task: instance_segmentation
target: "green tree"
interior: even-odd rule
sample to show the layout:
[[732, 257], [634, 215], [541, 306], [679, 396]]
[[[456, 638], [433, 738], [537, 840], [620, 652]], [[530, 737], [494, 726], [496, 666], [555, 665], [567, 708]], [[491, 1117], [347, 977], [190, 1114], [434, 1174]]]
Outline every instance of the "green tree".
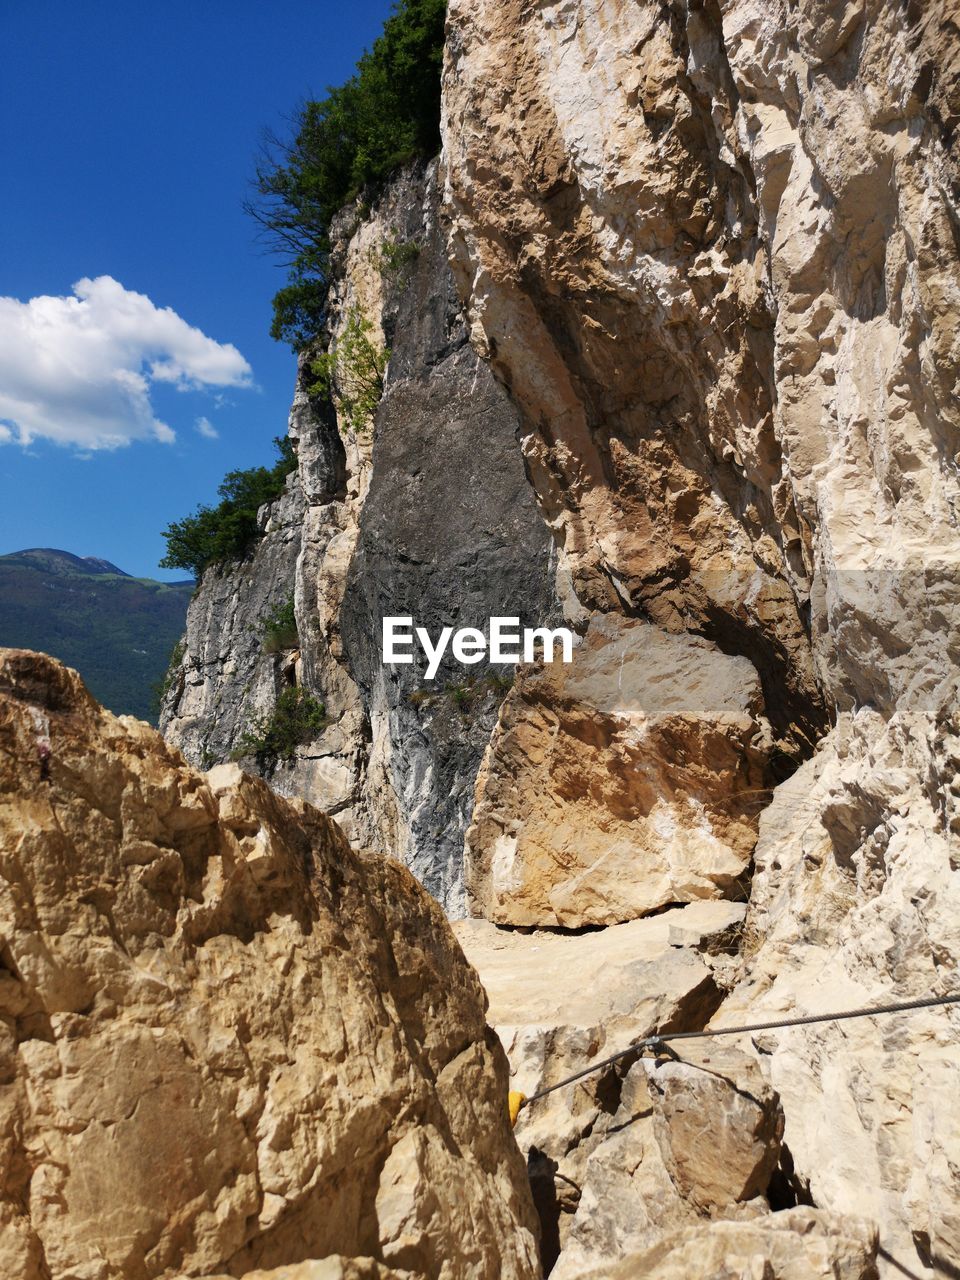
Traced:
[[289, 282], [274, 298], [273, 336], [301, 350], [320, 331], [325, 303], [330, 224], [337, 211], [364, 191], [372, 195], [398, 167], [418, 157], [431, 157], [439, 150], [440, 93], [446, 0], [399, 0], [373, 47], [360, 58], [355, 74], [343, 85], [330, 89], [324, 99], [304, 103], [297, 113], [294, 140], [283, 144], [274, 138], [256, 172], [255, 183], [258, 198], [246, 206], [264, 230], [269, 245], [283, 256], [290, 270]]
[[257, 524], [257, 510], [263, 505], [276, 499], [284, 490], [286, 478], [298, 465], [290, 439], [274, 438], [274, 444], [279, 456], [272, 468], [262, 467], [229, 472], [217, 490], [222, 501], [215, 507], [200, 505], [195, 514], [168, 526], [163, 535], [167, 544], [167, 553], [161, 563], [161, 567], [188, 570], [199, 581], [204, 570], [212, 564], [242, 557], [261, 534]]
[[363, 317], [356, 307], [348, 312], [345, 326], [335, 344], [311, 362], [311, 369], [316, 379], [312, 389], [319, 395], [335, 399], [342, 419], [346, 421], [355, 434], [363, 434], [368, 430], [384, 390], [384, 376], [390, 353], [389, 349], [378, 347], [370, 337], [371, 323]]

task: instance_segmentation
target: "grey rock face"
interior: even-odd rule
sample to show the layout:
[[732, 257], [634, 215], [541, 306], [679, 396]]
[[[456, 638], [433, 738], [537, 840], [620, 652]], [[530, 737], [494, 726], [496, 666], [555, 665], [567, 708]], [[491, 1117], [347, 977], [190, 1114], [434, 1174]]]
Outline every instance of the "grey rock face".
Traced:
[[[382, 667], [380, 626], [384, 615], [409, 615], [435, 635], [442, 626], [484, 626], [491, 615], [518, 616], [525, 627], [542, 621], [553, 612], [555, 567], [549, 531], [538, 513], [517, 440], [518, 417], [505, 392], [471, 348], [437, 219], [436, 168], [400, 174], [369, 217], [358, 224], [345, 214], [334, 249], [329, 334], [334, 340], [357, 309], [391, 350], [384, 393], [371, 430], [358, 432], [307, 394], [310, 367], [302, 360], [289, 424], [300, 463], [283, 499], [260, 512], [265, 535], [247, 560], [208, 571], [190, 609], [183, 665], [164, 707], [161, 728], [192, 762], [207, 766], [229, 757], [252, 718], [269, 712], [286, 681], [297, 681], [323, 699], [331, 723], [316, 740], [299, 747], [295, 761], [275, 767], [270, 781], [282, 794], [299, 795], [335, 814], [351, 838], [400, 855], [453, 915], [462, 912], [462, 852], [480, 759], [495, 722], [507, 668], [462, 667], [448, 656], [434, 682], [425, 683], [423, 665]], [[294, 594], [301, 648], [284, 654], [263, 653], [262, 618], [269, 608]]]
[[419, 254], [385, 309], [384, 330], [392, 350], [389, 383], [376, 420], [373, 474], [361, 516], [358, 545], [350, 567], [341, 617], [344, 644], [377, 735], [385, 731], [390, 779], [409, 830], [406, 859], [427, 886], [455, 912], [462, 898], [462, 837], [472, 809], [474, 780], [504, 692], [495, 678], [509, 670], [481, 663], [465, 668], [447, 655], [434, 682], [425, 682], [422, 655], [412, 664], [384, 668], [381, 658], [381, 621], [384, 616], [411, 616], [435, 637], [443, 626], [485, 628], [491, 615], [518, 616], [522, 625], [534, 625], [549, 613], [553, 599], [550, 535], [538, 513], [517, 442], [517, 416], [506, 395], [470, 347], [435, 218], [434, 190], [429, 177], [423, 210], [408, 206], [403, 238], [421, 243]]
[[160, 728], [194, 765], [206, 768], [227, 759], [253, 716], [272, 705], [283, 680], [284, 655], [264, 653], [262, 625], [269, 610], [293, 595], [304, 510], [303, 494], [296, 476], [290, 476], [284, 496], [260, 512], [260, 527], [267, 530], [253, 555], [240, 562], [207, 570], [188, 608], [184, 650], [179, 671], [175, 672], [161, 712]]

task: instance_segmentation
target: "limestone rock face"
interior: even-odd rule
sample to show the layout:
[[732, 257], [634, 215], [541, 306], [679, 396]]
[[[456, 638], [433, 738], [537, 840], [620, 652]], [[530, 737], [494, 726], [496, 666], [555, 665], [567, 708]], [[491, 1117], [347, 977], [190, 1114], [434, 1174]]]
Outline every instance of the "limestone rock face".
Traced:
[[0, 1194], [0, 1272], [11, 1280], [143, 1280], [276, 1270], [278, 1275], [536, 1277], [539, 1268], [529, 1192], [505, 1114], [506, 1062], [484, 1019], [485, 998], [436, 905], [399, 864], [353, 853], [333, 821], [304, 805], [293, 806], [232, 765], [200, 776], [149, 727], [99, 710], [74, 673], [39, 655], [5, 649], [0, 656], [0, 883], [3, 1179]]
[[772, 744], [757, 673], [747, 659], [726, 656], [703, 638], [671, 634], [619, 615], [595, 615], [570, 665], [553, 664], [522, 673], [505, 703], [479, 778], [473, 823], [467, 834], [466, 877], [473, 912], [500, 923], [573, 926], [616, 923], [679, 901], [732, 894], [749, 863], [756, 838], [756, 814], [764, 798], [765, 766]]
[[776, 1093], [764, 1082], [759, 1068], [743, 1053], [729, 1049], [722, 1053], [708, 1052], [678, 1061], [656, 1062], [645, 1058], [629, 1069], [615, 1090], [609, 1080], [597, 1120], [584, 1145], [588, 1153], [582, 1176], [582, 1192], [553, 1275], [556, 1280], [572, 1280], [642, 1249], [657, 1249], [676, 1232], [701, 1224], [705, 1216], [749, 1222], [770, 1216], [765, 1196], [779, 1157], [783, 1118]]
[[[742, 923], [745, 905], [718, 901], [705, 901], [581, 935], [546, 931], [524, 932], [496, 927], [486, 920], [465, 919], [452, 926], [467, 957], [480, 975], [490, 1000], [491, 1018], [509, 1056], [513, 1086], [529, 1095], [552, 1084], [585, 1063], [653, 1031], [706, 1024], [723, 996], [714, 975], [713, 960], [707, 953]], [[542, 1104], [536, 1114], [562, 1129], [562, 1115], [573, 1113], [582, 1090], [571, 1090], [556, 1097], [557, 1109]], [[673, 932], [682, 926], [687, 937], [683, 946], [672, 943]], [[524, 1112], [524, 1125], [532, 1122], [530, 1114]]]
[[[867, 1006], [886, 1000], [956, 992], [955, 956], [960, 953], [960, 884], [954, 798], [958, 751], [956, 680], [939, 689], [939, 704], [926, 696], [912, 707], [907, 699], [889, 721], [872, 708], [844, 714], [820, 752], [778, 791], [761, 817], [754, 888], [745, 929], [752, 952], [740, 983], [723, 1007], [717, 1022], [752, 1020]], [[799, 1180], [818, 1205], [866, 1215], [883, 1225], [883, 1244], [902, 1258], [960, 1260], [960, 1136], [949, 1101], [960, 1090], [959, 1013], [956, 1007], [758, 1035], [770, 1080], [784, 1099], [787, 1141]]]
[[[743, 917], [742, 904], [706, 901], [581, 935], [505, 930], [481, 920], [458, 921], [454, 930], [489, 993], [491, 1018], [511, 1063], [511, 1087], [530, 1096], [653, 1031], [704, 1026], [723, 997], [712, 951]], [[648, 1087], [645, 1062], [636, 1063], [626, 1075], [614, 1068], [558, 1089], [521, 1111], [516, 1131], [526, 1158], [541, 1221], [544, 1266], [557, 1265], [556, 1275], [578, 1276], [583, 1268], [621, 1257], [628, 1242], [649, 1242], [675, 1221], [697, 1221], [701, 1212], [668, 1172], [653, 1117], [674, 1086]], [[691, 1152], [678, 1116], [682, 1105], [679, 1092], [663, 1138], [669, 1158], [678, 1170]], [[746, 1170], [751, 1158], [743, 1147], [735, 1165], [745, 1176], [728, 1181], [730, 1203], [746, 1187], [755, 1195], [755, 1182]], [[776, 1106], [773, 1092], [759, 1081], [764, 1110], [773, 1116], [771, 1135], [776, 1137]], [[670, 934], [680, 926], [686, 935], [686, 945], [673, 945]], [[765, 1146], [753, 1160], [765, 1166], [770, 1154]], [[723, 1130], [722, 1126], [708, 1131], [711, 1144]], [[723, 1161], [724, 1144], [717, 1141], [718, 1160]]]
[[280, 656], [264, 654], [263, 619], [293, 595], [296, 564], [300, 552], [304, 502], [299, 482], [292, 476], [282, 497], [258, 514], [264, 534], [253, 557], [227, 572], [214, 566], [205, 573], [203, 583], [189, 604], [181, 655], [170, 675], [170, 684], [161, 709], [161, 724], [176, 731], [177, 743], [200, 768], [226, 760], [258, 709], [272, 704], [282, 680]]
[[[777, 1098], [754, 1061], [740, 1051], [723, 1045], [703, 1049], [703, 1040], [683, 1047], [683, 1061], [664, 1063], [648, 1073], [649, 1087], [662, 1097], [656, 1113], [656, 1135], [670, 1177], [685, 1198], [707, 1213], [763, 1194], [778, 1163], [784, 1121]], [[709, 1123], [712, 1142], [703, 1142], [704, 1124]]]
[[455, 268], [477, 345], [489, 358], [520, 408], [528, 469], [581, 603], [590, 609], [639, 611], [668, 630], [697, 630], [729, 651], [749, 654], [762, 677], [771, 720], [786, 742], [801, 750], [821, 733], [825, 718], [803, 616], [809, 582], [809, 546], [777, 428], [777, 392], [772, 374], [776, 337], [766, 278], [768, 256], [743, 143], [732, 130], [737, 97], [726, 62], [716, 8], [653, 3], [553, 2], [531, 7], [518, 0], [454, 0], [450, 7], [444, 106], [447, 211]]
[[[246, 1274], [241, 1280], [412, 1280], [411, 1273], [388, 1268], [370, 1258], [344, 1258], [338, 1255], [318, 1260], [267, 1270], [260, 1269]], [[234, 1280], [231, 1276], [220, 1275], [201, 1278], [203, 1280]]]
[[[511, 926], [606, 926], [578, 937], [505, 934], [488, 921], [464, 923], [519, 1085], [528, 1092], [659, 1026], [739, 1022], [957, 990], [960, 600], [960, 273], [958, 269], [960, 60], [956, 4], [843, 0], [450, 0], [444, 81], [442, 207], [434, 168], [404, 175], [362, 223], [350, 211], [336, 233], [330, 334], [356, 306], [393, 351], [372, 439], [353, 436], [310, 404], [303, 375], [292, 420], [300, 471], [261, 546], [265, 575], [286, 571], [285, 512], [305, 503], [294, 579], [302, 651], [268, 663], [251, 649], [231, 672], [228, 651], [192, 640], [172, 700], [198, 698], [206, 723], [241, 688], [260, 708], [291, 675], [324, 697], [332, 724], [273, 780], [338, 812], [356, 844], [375, 838], [403, 856], [454, 913], [464, 904], [459, 858], [465, 830], [471, 907]], [[524, 1110], [518, 1127], [559, 1276], [624, 1274], [866, 1277], [933, 1274], [960, 1267], [957, 1012], [945, 1010], [764, 1034], [738, 1046], [745, 1057], [711, 1075], [704, 1063], [630, 1063]], [[382, 614], [425, 612], [434, 627], [451, 600], [460, 625], [496, 611], [545, 616], [555, 588], [564, 616], [584, 636], [572, 668], [523, 672], [496, 717], [500, 691], [450, 670], [425, 694], [412, 670], [382, 671], [375, 642]], [[417, 1130], [378, 1169], [378, 1220], [394, 1242], [412, 1236], [402, 1191]], [[750, 897], [735, 957], [692, 913], [732, 911], [736, 881]], [[376, 263], [398, 238], [417, 245], [406, 276], [390, 280]], [[200, 628], [250, 625], [225, 595]], [[694, 1146], [701, 1109], [716, 1121], [707, 1157]], [[629, 918], [689, 898], [699, 900], [651, 919]], [[513, 445], [517, 432], [541, 527]], [[400, 1244], [387, 1263], [408, 1269]]]
[[823, 730], [821, 685], [832, 706], [882, 675], [843, 644], [834, 613], [855, 584], [833, 576], [886, 568], [914, 578], [918, 570], [955, 565], [958, 477], [949, 459], [960, 423], [957, 389], [960, 295], [954, 239], [958, 166], [951, 142], [959, 96], [955, 14], [948, 3], [902, 7], [837, 0], [727, 0], [719, 5], [584, 3], [452, 0], [445, 85], [446, 207], [457, 274], [478, 348], [486, 352], [522, 411], [528, 467], [584, 605], [639, 610], [663, 626], [702, 632], [755, 661], [777, 731], [812, 742]]
[[[756, 667], [779, 748], [805, 764], [775, 792], [761, 818], [739, 985], [717, 1017], [732, 1022], [957, 991], [958, 870], [956, 672], [960, 656], [960, 476], [956, 464], [960, 425], [960, 269], [958, 265], [960, 70], [956, 5], [808, 0], [720, 0], [720, 4], [451, 0], [445, 84], [446, 218], [472, 336], [519, 405], [527, 466], [581, 605], [703, 635]], [[758, 1038], [764, 1071], [781, 1098], [792, 1191], [827, 1213], [863, 1215], [878, 1224], [886, 1274], [925, 1275], [960, 1266], [957, 1214], [960, 1141], [947, 1115], [957, 1094], [955, 1010], [803, 1029]], [[549, 752], [548, 725], [525, 753]], [[695, 1271], [698, 1244], [676, 1266]]]
[[746, 1222], [719, 1222], [689, 1227], [670, 1236], [650, 1252], [634, 1255], [614, 1267], [583, 1274], [583, 1280], [680, 1280], [716, 1280], [720, 1277], [741, 1280], [877, 1280], [877, 1242], [875, 1233], [862, 1220], [800, 1207]]
[[447, 655], [434, 681], [425, 681], [422, 656], [410, 665], [385, 666], [380, 642], [384, 616], [410, 616], [435, 637], [444, 626], [487, 628], [490, 616], [519, 616], [522, 626], [535, 626], [553, 612], [555, 566], [550, 535], [539, 515], [524, 470], [515, 409], [489, 370], [471, 348], [437, 216], [440, 195], [434, 165], [421, 181], [417, 205], [380, 214], [381, 234], [417, 248], [416, 259], [388, 283], [381, 318], [391, 354], [385, 389], [373, 430], [369, 488], [360, 514], [356, 546], [347, 568], [338, 625], [345, 657], [370, 720], [366, 790], [371, 808], [383, 807], [382, 795], [392, 795], [399, 816], [394, 840], [387, 841], [375, 827], [370, 840], [404, 860], [453, 915], [463, 914], [463, 837], [473, 807], [475, 778], [504, 693], [497, 679], [505, 670], [481, 664], [465, 668]]
[[[343, 546], [355, 529], [356, 484], [348, 488], [348, 455], [329, 413], [321, 413], [305, 393], [310, 371], [301, 361], [289, 431], [298, 453], [298, 470], [288, 477], [285, 495], [257, 513], [262, 536], [243, 560], [208, 567], [189, 606], [182, 652], [161, 709], [160, 730], [194, 765], [204, 769], [231, 759], [245, 733], [270, 714], [281, 692], [293, 682], [308, 688], [324, 702], [330, 723], [316, 741], [299, 744], [294, 761], [278, 761], [269, 776], [275, 791], [304, 798], [336, 816], [350, 838], [361, 841], [369, 834], [362, 796], [360, 744], [366, 720], [355, 684], [329, 653], [336, 642], [333, 627], [339, 605], [338, 578], [343, 572]], [[272, 609], [294, 601], [298, 635], [285, 650], [266, 652], [265, 625]], [[311, 600], [304, 598], [304, 566], [310, 565]], [[326, 678], [318, 680], [315, 667], [322, 666]], [[257, 767], [253, 758], [245, 762], [252, 771]]]
[[[876, 1233], [868, 1222], [806, 1209], [772, 1215], [767, 1197], [780, 1161], [784, 1118], [779, 1098], [746, 1041], [675, 1041], [675, 1054], [641, 1057], [636, 1053], [522, 1108], [515, 1132], [526, 1157], [541, 1223], [544, 1265], [553, 1280], [646, 1275], [721, 1277], [875, 1277]], [[582, 1067], [657, 1031], [702, 1028], [722, 997], [723, 970], [730, 929], [742, 921], [743, 906], [721, 902], [702, 902], [583, 935], [507, 931], [475, 919], [456, 923], [455, 931], [490, 994], [490, 1016], [509, 1054], [513, 1087], [531, 1096]]]
[[[385, 670], [380, 655], [382, 616], [412, 616], [435, 635], [442, 625], [484, 627], [491, 615], [518, 616], [533, 626], [553, 611], [555, 570], [550, 532], [543, 524], [524, 471], [515, 408], [471, 346], [447, 262], [445, 241], [439, 223], [436, 165], [401, 172], [369, 213], [348, 207], [333, 227], [328, 331], [322, 341], [335, 343], [352, 316], [363, 316], [373, 343], [391, 350], [382, 400], [370, 429], [360, 430], [309, 395], [311, 353], [302, 355], [289, 429], [299, 460], [284, 499], [259, 513], [266, 535], [243, 562], [207, 570], [189, 613], [185, 651], [160, 721], [166, 738], [202, 767], [225, 761], [252, 720], [268, 714], [288, 682], [300, 683], [324, 703], [329, 725], [270, 772], [270, 784], [282, 794], [302, 797], [335, 816], [353, 843], [386, 849], [406, 862], [452, 914], [463, 914], [463, 837], [472, 809], [475, 777], [503, 695], [488, 669], [445, 662], [436, 680], [427, 684], [420, 665]], [[268, 607], [294, 597], [300, 648], [276, 655], [263, 653], [263, 623]], [[407, 252], [391, 267], [390, 247]]]

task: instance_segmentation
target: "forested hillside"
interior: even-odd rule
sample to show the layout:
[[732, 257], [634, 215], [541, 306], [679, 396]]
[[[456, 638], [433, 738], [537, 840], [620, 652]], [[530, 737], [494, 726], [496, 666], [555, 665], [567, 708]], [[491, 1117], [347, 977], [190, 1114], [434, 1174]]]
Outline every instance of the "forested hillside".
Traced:
[[52, 549], [32, 549], [0, 557], [0, 645], [45, 651], [78, 670], [94, 695], [111, 710], [154, 721], [154, 688], [161, 682], [171, 653], [183, 631], [187, 606], [194, 589], [191, 580], [169, 584], [130, 576], [109, 562]]

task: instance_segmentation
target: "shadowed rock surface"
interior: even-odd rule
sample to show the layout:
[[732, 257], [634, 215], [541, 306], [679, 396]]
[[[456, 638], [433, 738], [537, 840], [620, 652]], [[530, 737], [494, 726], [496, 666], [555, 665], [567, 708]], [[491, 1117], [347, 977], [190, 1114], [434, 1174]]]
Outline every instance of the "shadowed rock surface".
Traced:
[[487, 367], [472, 350], [446, 260], [446, 246], [437, 223], [437, 196], [430, 173], [419, 208], [412, 209], [395, 234], [421, 248], [384, 310], [384, 332], [392, 353], [386, 390], [375, 420], [370, 485], [360, 518], [357, 545], [350, 564], [340, 620], [344, 646], [373, 725], [373, 749], [404, 816], [403, 854], [423, 881], [456, 915], [462, 912], [463, 833], [471, 815], [475, 779], [503, 692], [489, 676], [509, 674], [509, 669], [481, 664], [464, 667], [447, 654], [434, 682], [425, 682], [422, 655], [410, 666], [384, 666], [381, 649], [381, 618], [409, 615], [435, 638], [444, 626], [487, 629], [491, 615], [519, 617], [521, 627], [536, 625], [551, 613], [554, 592], [550, 534], [541, 519], [522, 464], [515, 410]]

